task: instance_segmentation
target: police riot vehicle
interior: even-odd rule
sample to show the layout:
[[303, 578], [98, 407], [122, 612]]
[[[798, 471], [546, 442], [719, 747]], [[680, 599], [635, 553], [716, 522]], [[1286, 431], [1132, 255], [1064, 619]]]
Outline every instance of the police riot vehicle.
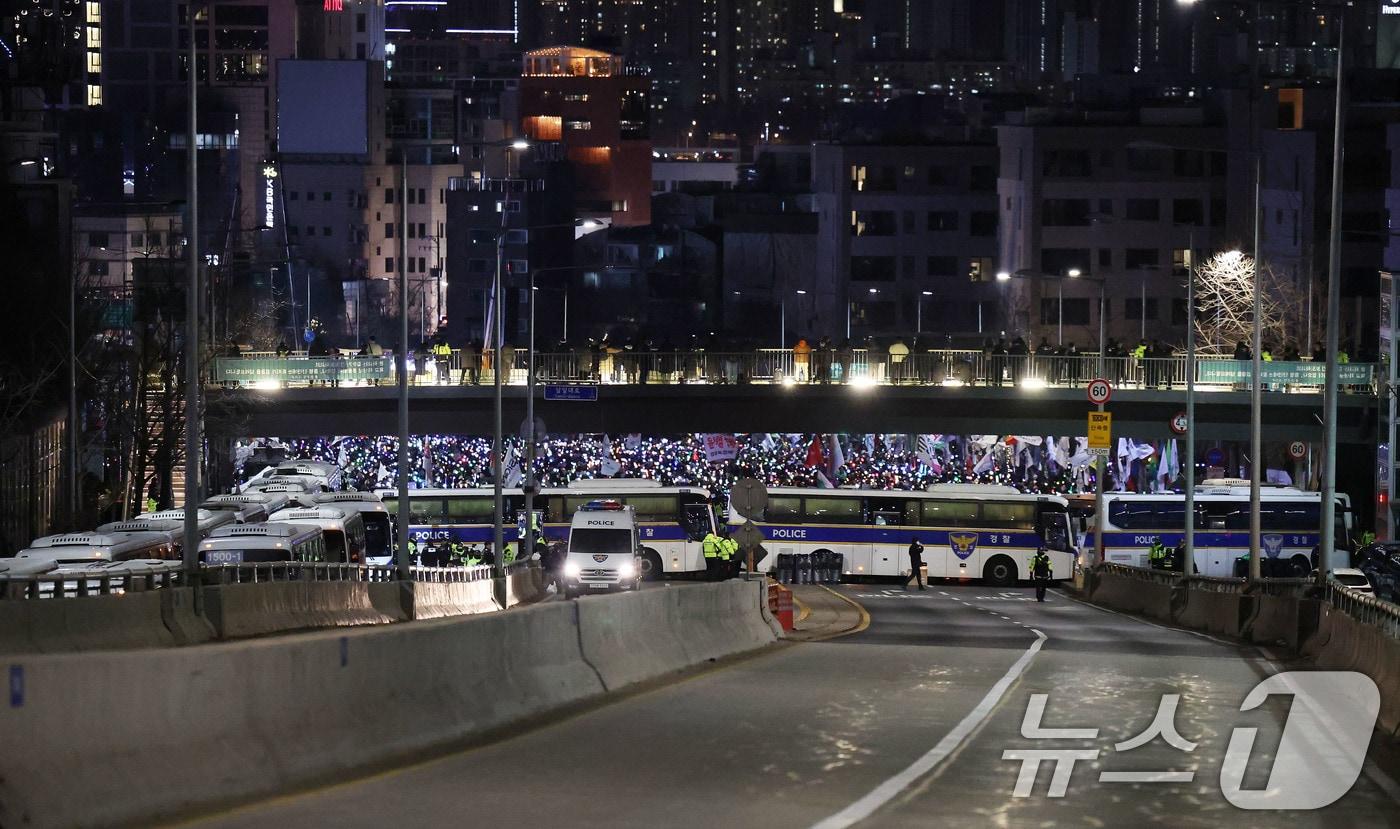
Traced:
[[595, 500], [582, 505], [574, 515], [571, 523], [563, 568], [565, 598], [574, 598], [584, 593], [636, 590], [640, 582], [638, 561], [640, 546], [635, 509], [614, 500]]

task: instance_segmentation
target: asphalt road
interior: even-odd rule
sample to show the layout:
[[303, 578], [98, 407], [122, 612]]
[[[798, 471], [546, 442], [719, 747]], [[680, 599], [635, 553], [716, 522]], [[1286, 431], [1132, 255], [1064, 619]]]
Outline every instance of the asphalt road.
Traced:
[[[868, 609], [872, 622], [865, 631], [823, 642], [801, 643], [608, 704], [514, 738], [385, 774], [214, 816], [200, 826], [451, 827], [485, 825], [624, 827], [1059, 826], [1367, 827], [1400, 825], [1400, 788], [1375, 767], [1334, 805], [1312, 812], [1244, 811], [1230, 805], [1220, 791], [1220, 769], [1232, 728], [1256, 725], [1259, 735], [1243, 788], [1263, 786], [1287, 711], [1286, 696], [1244, 715], [1237, 711], [1247, 692], [1274, 669], [1255, 650], [1097, 610], [1057, 594], [1038, 605], [1028, 591], [937, 585], [922, 593], [849, 585], [840, 589]], [[1062, 797], [1050, 797], [1051, 769], [1041, 768], [1028, 797], [1013, 797], [1022, 763], [1002, 752], [1049, 748], [1099, 752], [1075, 764]], [[1185, 752], [1157, 740], [1134, 750], [1117, 751], [1113, 746], [1143, 732], [1155, 717], [1162, 694], [1181, 695], [1174, 724], [1194, 750]], [[1027, 739], [1020, 732], [1033, 694], [1048, 694], [1040, 727], [1096, 729], [1088, 738]], [[1191, 782], [1139, 783], [1100, 781], [1099, 774], [1127, 771], [1191, 771]]]

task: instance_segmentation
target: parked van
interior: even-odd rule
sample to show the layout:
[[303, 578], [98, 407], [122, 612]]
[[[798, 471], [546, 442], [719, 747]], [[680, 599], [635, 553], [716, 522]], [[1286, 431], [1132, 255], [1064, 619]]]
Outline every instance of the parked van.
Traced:
[[634, 507], [612, 500], [593, 500], [581, 506], [572, 517], [563, 571], [565, 597], [572, 598], [586, 592], [611, 592], [637, 589], [640, 579], [637, 559], [641, 550]]

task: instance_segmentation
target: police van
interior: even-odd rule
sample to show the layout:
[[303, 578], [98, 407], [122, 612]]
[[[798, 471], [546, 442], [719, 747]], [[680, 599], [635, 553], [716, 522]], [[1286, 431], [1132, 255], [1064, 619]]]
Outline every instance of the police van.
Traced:
[[636, 590], [641, 580], [637, 558], [641, 549], [634, 508], [613, 500], [593, 500], [581, 506], [572, 517], [563, 571], [565, 596], [570, 599], [586, 593]]

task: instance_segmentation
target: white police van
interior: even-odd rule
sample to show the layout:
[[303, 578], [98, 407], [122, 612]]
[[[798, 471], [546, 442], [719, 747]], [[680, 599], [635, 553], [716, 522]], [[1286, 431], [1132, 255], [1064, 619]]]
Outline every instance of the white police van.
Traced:
[[563, 572], [565, 597], [572, 598], [584, 593], [636, 590], [641, 580], [637, 558], [641, 549], [634, 508], [613, 500], [593, 500], [581, 506], [572, 517]]

